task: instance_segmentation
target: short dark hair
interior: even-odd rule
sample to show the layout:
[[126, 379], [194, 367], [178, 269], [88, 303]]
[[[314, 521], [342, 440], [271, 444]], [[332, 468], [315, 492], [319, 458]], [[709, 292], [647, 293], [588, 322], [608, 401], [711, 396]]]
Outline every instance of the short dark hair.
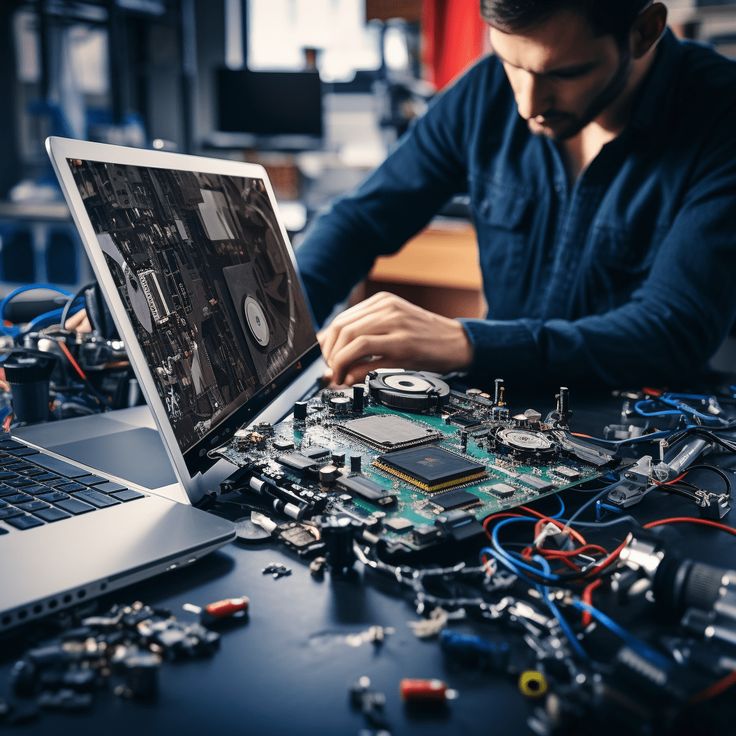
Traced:
[[588, 20], [595, 33], [599, 35], [613, 35], [618, 39], [623, 39], [630, 30], [635, 19], [652, 0], [480, 0], [480, 12], [486, 22], [504, 32], [512, 33], [524, 30], [544, 21], [559, 11], [566, 10], [577, 12]]

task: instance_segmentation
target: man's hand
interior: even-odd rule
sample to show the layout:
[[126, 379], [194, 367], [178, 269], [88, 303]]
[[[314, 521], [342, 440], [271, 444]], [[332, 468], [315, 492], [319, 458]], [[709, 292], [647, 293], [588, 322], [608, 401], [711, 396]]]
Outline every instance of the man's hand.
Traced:
[[325, 359], [332, 372], [331, 381], [337, 385], [361, 382], [367, 373], [378, 368], [397, 368], [418, 369], [446, 372], [470, 367], [473, 356], [472, 346], [464, 329], [459, 321], [441, 316], [423, 309], [393, 294], [380, 292], [340, 314], [327, 328], [317, 335]]
[[87, 315], [86, 310], [82, 309], [66, 320], [64, 327], [66, 330], [71, 332], [88, 333], [92, 331], [91, 324]]

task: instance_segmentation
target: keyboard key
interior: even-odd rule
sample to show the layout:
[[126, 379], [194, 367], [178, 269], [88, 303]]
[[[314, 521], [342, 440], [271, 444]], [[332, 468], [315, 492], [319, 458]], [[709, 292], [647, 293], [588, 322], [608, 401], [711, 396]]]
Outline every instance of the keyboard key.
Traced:
[[44, 472], [42, 474], [34, 476], [34, 480], [38, 482], [42, 482], [50, 484], [54, 481], [62, 482], [66, 482], [67, 479], [64, 479], [60, 476], [52, 473]]
[[33, 469], [35, 466], [28, 463], [19, 462], [11, 465], [7, 465], [4, 469], [7, 471], [19, 473], [25, 470]]
[[68, 499], [55, 502], [56, 506], [74, 515], [86, 513], [95, 510], [95, 507], [73, 498]]
[[18, 491], [18, 489], [3, 485], [0, 488], [0, 499], [10, 495], [16, 494]]
[[38, 455], [33, 458], [34, 463], [52, 472], [71, 478], [81, 477], [88, 474], [88, 471], [82, 469], [62, 460], [46, 455]]
[[90, 474], [80, 477], [76, 479], [77, 482], [82, 483], [88, 486], [93, 486], [102, 483], [108, 482], [106, 478], [103, 478], [99, 476]]
[[49, 505], [41, 501], [37, 500], [34, 500], [26, 503], [18, 504], [18, 508], [28, 512], [35, 512], [42, 509], [49, 508]]
[[34, 500], [33, 497], [28, 495], [24, 493], [17, 493], [12, 495], [3, 497], [7, 503], [12, 504], [27, 502]]
[[3, 480], [4, 484], [16, 488], [20, 488], [26, 486], [34, 485], [33, 481], [29, 479], [25, 478], [14, 478], [16, 479]]
[[44, 475], [47, 473], [44, 469], [34, 466], [27, 469], [20, 471], [23, 476], [27, 477], [34, 478], [40, 475]]
[[16, 473], [8, 471], [4, 471], [0, 472], [0, 481], [4, 481], [8, 479], [14, 479], [19, 477], [20, 476]]
[[35, 515], [47, 522], [54, 522], [66, 518], [70, 518], [71, 515], [57, 508], [49, 507], [48, 508], [34, 512]]
[[126, 490], [111, 493], [110, 495], [119, 500], [125, 502], [139, 498], [144, 497], [144, 494], [138, 492], [130, 489], [124, 489]]
[[5, 457], [0, 458], [0, 466], [4, 466], [16, 463], [17, 459], [11, 456], [7, 456]]
[[110, 493], [127, 490], [126, 487], [110, 481], [108, 481], [101, 484], [97, 484], [95, 487], [96, 490], [102, 491], [106, 493]]
[[26, 514], [7, 519], [6, 522], [18, 529], [23, 530], [43, 525], [43, 521], [32, 516]]
[[0, 441], [0, 450], [7, 452], [12, 451], [10, 450], [24, 449], [26, 446], [18, 442], [8, 438]]
[[39, 454], [38, 450], [25, 446], [21, 449], [13, 450], [9, 454], [19, 457], [28, 457], [34, 455]]
[[23, 513], [22, 511], [14, 507], [10, 506], [6, 506], [5, 508], [0, 508], [0, 520], [5, 520], [12, 517], [19, 515]]
[[57, 476], [55, 480], [50, 480], [44, 481], [44, 484], [53, 487], [58, 487], [56, 486], [67, 484], [71, 482], [69, 478], [63, 478]]
[[105, 508], [110, 506], [119, 504], [120, 501], [98, 492], [94, 490], [85, 489], [74, 493], [74, 498], [87, 502], [99, 508]]
[[37, 485], [26, 486], [22, 487], [22, 492], [36, 496], [43, 493], [47, 493], [51, 490], [49, 487], [41, 484], [35, 484]]
[[44, 494], [40, 494], [36, 497], [40, 500], [51, 503], [55, 503], [61, 500], [68, 499], [70, 496], [59, 491], [51, 491]]
[[86, 488], [85, 486], [79, 483], [75, 482], [69, 482], [64, 484], [56, 484], [54, 487], [67, 493], [82, 490]]

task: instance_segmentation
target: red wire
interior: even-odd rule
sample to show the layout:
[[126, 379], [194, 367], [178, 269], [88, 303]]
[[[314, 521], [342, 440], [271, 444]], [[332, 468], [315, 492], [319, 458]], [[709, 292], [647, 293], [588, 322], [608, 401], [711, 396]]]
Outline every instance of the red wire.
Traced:
[[704, 702], [718, 696], [736, 684], [736, 671], [734, 671], [725, 676], [694, 696], [691, 700], [692, 703]]
[[736, 536], [736, 528], [710, 520], [698, 518], [686, 517], [671, 517], [650, 522], [644, 525], [644, 529], [650, 529], [662, 525], [678, 523], [690, 523], [712, 527], [727, 532]]
[[[593, 591], [602, 585], [602, 580], [598, 579], [586, 586], [583, 591], [581, 597], [583, 602], [592, 606], [592, 595]], [[582, 616], [582, 622], [584, 626], [588, 626], [592, 620], [592, 615], [587, 611], [583, 611]]]
[[88, 380], [86, 375], [77, 362], [68, 348], [63, 341], [59, 340], [57, 343], [77, 374], [79, 375], [82, 380], [86, 381]]

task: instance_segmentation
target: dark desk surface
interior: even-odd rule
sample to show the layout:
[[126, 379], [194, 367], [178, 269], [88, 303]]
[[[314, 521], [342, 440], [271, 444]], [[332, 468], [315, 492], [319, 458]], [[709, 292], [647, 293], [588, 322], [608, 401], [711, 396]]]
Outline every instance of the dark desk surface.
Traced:
[[[220, 649], [211, 659], [162, 664], [159, 699], [149, 704], [123, 700], [108, 691], [97, 695], [93, 709], [84, 715], [42, 713], [38, 720], [21, 728], [24, 734], [179, 734], [247, 733], [276, 735], [357, 734], [366, 727], [362, 716], [349, 708], [347, 687], [361, 675], [369, 675], [374, 687], [387, 695], [385, 712], [394, 734], [516, 736], [530, 732], [526, 723], [531, 708], [508, 677], [469, 670], [453, 669], [444, 663], [436, 642], [417, 640], [406, 622], [417, 618], [410, 602], [390, 581], [359, 572], [354, 580], [313, 580], [305, 564], [277, 548], [231, 545], [186, 569], [168, 574], [115, 594], [115, 601], [130, 602], [139, 599], [179, 614], [185, 601], [200, 604], [226, 597], [247, 594], [251, 600], [250, 620], [223, 633]], [[442, 713], [421, 717], [405, 710], [400, 700], [398, 686], [402, 677], [439, 677], [459, 691], [459, 697]], [[736, 566], [736, 550], [730, 536], [697, 527], [681, 530], [693, 555], [717, 564]], [[680, 514], [692, 515], [692, 507], [683, 499], [653, 493], [633, 513], [642, 520]], [[604, 424], [616, 419], [617, 402], [605, 401], [579, 407], [573, 425], [582, 431], [599, 432]], [[0, 644], [0, 694], [7, 692], [7, 675], [14, 659], [31, 642], [33, 631]], [[379, 651], [369, 644], [353, 647], [344, 642], [345, 635], [358, 633], [375, 624], [396, 628]], [[276, 580], [260, 571], [271, 561], [287, 564], [293, 575]], [[490, 638], [503, 638], [505, 630], [486, 624], [481, 632]], [[574, 505], [582, 494], [569, 493], [564, 497]]]

